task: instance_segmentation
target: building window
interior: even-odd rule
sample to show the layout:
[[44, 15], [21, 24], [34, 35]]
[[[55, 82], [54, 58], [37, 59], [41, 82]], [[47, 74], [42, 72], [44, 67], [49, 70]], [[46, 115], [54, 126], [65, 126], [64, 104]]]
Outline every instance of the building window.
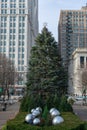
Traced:
[[83, 68], [84, 68], [84, 56], [81, 56], [80, 59], [80, 67]]
[[12, 33], [12, 29], [10, 29], [10, 33]]
[[16, 37], [16, 35], [13, 35], [13, 39], [17, 38]]
[[6, 27], [6, 23], [1, 23], [1, 27]]
[[22, 54], [22, 60], [24, 58], [24, 54]]
[[3, 50], [3, 52], [6, 52], [6, 47], [4, 47]]
[[4, 41], [4, 46], [6, 46], [6, 41]]
[[12, 23], [10, 23], [10, 27], [12, 27]]
[[22, 67], [18, 66], [18, 71], [21, 71], [21, 68]]
[[19, 33], [24, 33], [25, 30], [23, 29], [19, 29]]
[[3, 16], [1, 16], [1, 21], [7, 21], [7, 17]]
[[10, 41], [10, 46], [12, 46], [12, 41]]
[[18, 54], [18, 59], [22, 58], [21, 57], [21, 54]]
[[10, 0], [10, 2], [16, 2], [16, 0]]
[[12, 35], [10, 35], [10, 40], [13, 39]]
[[1, 12], [3, 14], [7, 14], [7, 10], [2, 9]]
[[87, 67], [87, 56], [86, 58], [86, 69]]
[[2, 52], [2, 47], [0, 47], [0, 52]]
[[19, 9], [19, 14], [25, 14], [25, 10], [23, 10]]
[[20, 46], [18, 49], [20, 53], [22, 49], [22, 48]]
[[13, 46], [15, 46], [15, 41], [13, 41]]
[[25, 2], [25, 0], [19, 0], [19, 2]]
[[10, 13], [11, 14], [16, 14], [16, 10], [12, 10], [11, 8]]
[[18, 62], [19, 66], [21, 63], [19, 59]]
[[9, 51], [10, 52], [14, 51], [13, 50], [10, 46]]
[[5, 5], [3, 4], [1, 4], [1, 8], [5, 8]]
[[22, 35], [22, 39], [24, 39], [24, 35]]
[[4, 35], [4, 41], [6, 39], [6, 35]]
[[24, 41], [22, 41], [22, 46], [24, 46]]
[[13, 23], [13, 27], [16, 27], [16, 23]]
[[11, 58], [15, 58], [15, 54], [9, 54], [10, 59]]
[[22, 60], [22, 66], [24, 64], [24, 60]]
[[10, 8], [16, 8], [16, 4], [10, 4]]
[[13, 29], [13, 33], [16, 33], [16, 31], [17, 30]]
[[25, 4], [24, 3], [20, 3], [19, 6], [19, 8], [25, 8]]
[[22, 47], [22, 52], [24, 52], [24, 47]]

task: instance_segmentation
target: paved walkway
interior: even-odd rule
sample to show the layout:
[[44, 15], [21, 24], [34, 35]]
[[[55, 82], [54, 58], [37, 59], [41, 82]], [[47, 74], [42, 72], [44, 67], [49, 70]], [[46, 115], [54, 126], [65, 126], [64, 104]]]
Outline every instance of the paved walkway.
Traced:
[[79, 105], [73, 105], [73, 108], [74, 112], [81, 120], [86, 121], [87, 121], [87, 106]]
[[17, 103], [13, 104], [9, 106], [8, 106], [6, 111], [0, 111], [0, 130], [1, 130], [2, 126], [7, 122], [7, 120], [11, 119], [15, 117], [19, 110], [20, 104], [18, 101]]

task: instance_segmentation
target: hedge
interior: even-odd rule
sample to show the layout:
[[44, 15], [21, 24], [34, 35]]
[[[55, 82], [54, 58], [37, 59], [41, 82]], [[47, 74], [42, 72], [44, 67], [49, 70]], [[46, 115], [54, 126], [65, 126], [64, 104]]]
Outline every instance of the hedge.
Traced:
[[25, 117], [25, 116], [28, 114], [24, 112], [20, 112], [16, 117], [17, 118], [8, 121], [6, 125], [7, 127], [7, 129], [6, 130], [87, 130], [86, 127], [87, 129], [87, 125], [86, 122], [84, 126], [84, 122], [80, 120], [77, 116], [70, 112], [68, 112], [62, 113], [62, 117], [64, 118], [64, 122], [58, 125], [52, 126], [42, 126], [44, 127], [30, 125], [25, 123], [24, 121]]
[[87, 130], [87, 122], [85, 122], [84, 125], [84, 130]]

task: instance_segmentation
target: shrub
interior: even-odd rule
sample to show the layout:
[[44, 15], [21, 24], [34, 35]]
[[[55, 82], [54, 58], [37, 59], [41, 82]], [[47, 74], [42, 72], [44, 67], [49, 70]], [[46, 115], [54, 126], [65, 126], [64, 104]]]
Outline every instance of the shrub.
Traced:
[[20, 111], [26, 111], [27, 113], [28, 109], [29, 98], [30, 97], [26, 96], [24, 97], [23, 98], [21, 102], [20, 109]]
[[49, 109], [48, 111], [47, 104], [44, 108], [44, 110], [42, 114], [42, 119], [44, 119], [44, 125], [47, 126], [51, 125], [51, 123], [50, 118], [51, 120], [49, 113]]
[[30, 96], [25, 96], [22, 101], [21, 103], [20, 110], [20, 111], [24, 112], [28, 112], [33, 108], [35, 107], [35, 102], [36, 104], [34, 97], [29, 95]]
[[41, 96], [42, 95], [38, 95], [38, 94], [34, 96], [30, 95], [26, 95], [23, 99], [21, 103], [20, 110], [20, 111], [24, 112], [28, 112], [31, 111], [32, 108], [35, 108], [40, 106], [42, 109], [44, 106], [44, 102]]
[[66, 112], [64, 113], [63, 111], [62, 116], [64, 118], [64, 122], [58, 125], [54, 126], [44, 126], [42, 127], [38, 126], [34, 126], [24, 123], [24, 120], [27, 113], [23, 113], [22, 111], [22, 113], [20, 112], [16, 117], [16, 118], [7, 122], [7, 130], [87, 130], [85, 129], [84, 128], [84, 122], [80, 121], [78, 117], [70, 112]]
[[84, 125], [84, 130], [87, 130], [87, 122], [85, 122]]
[[49, 112], [47, 106], [47, 104], [44, 108], [44, 110], [42, 114], [42, 117], [46, 120], [47, 120], [47, 116]]
[[48, 94], [47, 98], [46, 99], [46, 103], [45, 103], [47, 106], [49, 110], [54, 107], [58, 109], [59, 109], [60, 102], [60, 98], [57, 94], [53, 95], [55, 94]]
[[60, 96], [59, 98], [57, 94], [54, 95], [53, 103], [55, 108], [59, 109], [60, 103]]
[[59, 110], [62, 112], [73, 112], [72, 106], [67, 102], [67, 97], [63, 96], [61, 98], [60, 107], [59, 105]]
[[45, 106], [46, 104], [48, 109], [49, 109], [53, 107], [54, 107], [53, 98], [54, 98], [52, 94], [48, 94], [47, 98], [46, 96]]
[[4, 125], [2, 128], [2, 130], [7, 130], [7, 125]]
[[69, 104], [73, 105], [75, 101], [72, 97], [68, 97], [67, 100]]

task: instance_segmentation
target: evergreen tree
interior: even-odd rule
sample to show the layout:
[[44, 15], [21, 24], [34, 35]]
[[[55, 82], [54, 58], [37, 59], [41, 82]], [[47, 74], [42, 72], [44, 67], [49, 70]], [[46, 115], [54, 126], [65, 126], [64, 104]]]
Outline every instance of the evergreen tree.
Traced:
[[48, 31], [47, 27], [44, 27], [41, 33], [40, 33], [36, 39], [36, 45], [32, 47], [30, 60], [29, 62], [29, 66], [28, 79], [27, 84], [28, 92], [34, 95], [37, 94], [41, 94], [45, 99], [51, 93], [55, 95], [56, 92], [58, 96], [66, 93], [67, 89], [67, 74], [64, 69], [61, 63], [61, 59], [58, 51], [58, 47], [57, 43], [51, 33], [51, 32]]

